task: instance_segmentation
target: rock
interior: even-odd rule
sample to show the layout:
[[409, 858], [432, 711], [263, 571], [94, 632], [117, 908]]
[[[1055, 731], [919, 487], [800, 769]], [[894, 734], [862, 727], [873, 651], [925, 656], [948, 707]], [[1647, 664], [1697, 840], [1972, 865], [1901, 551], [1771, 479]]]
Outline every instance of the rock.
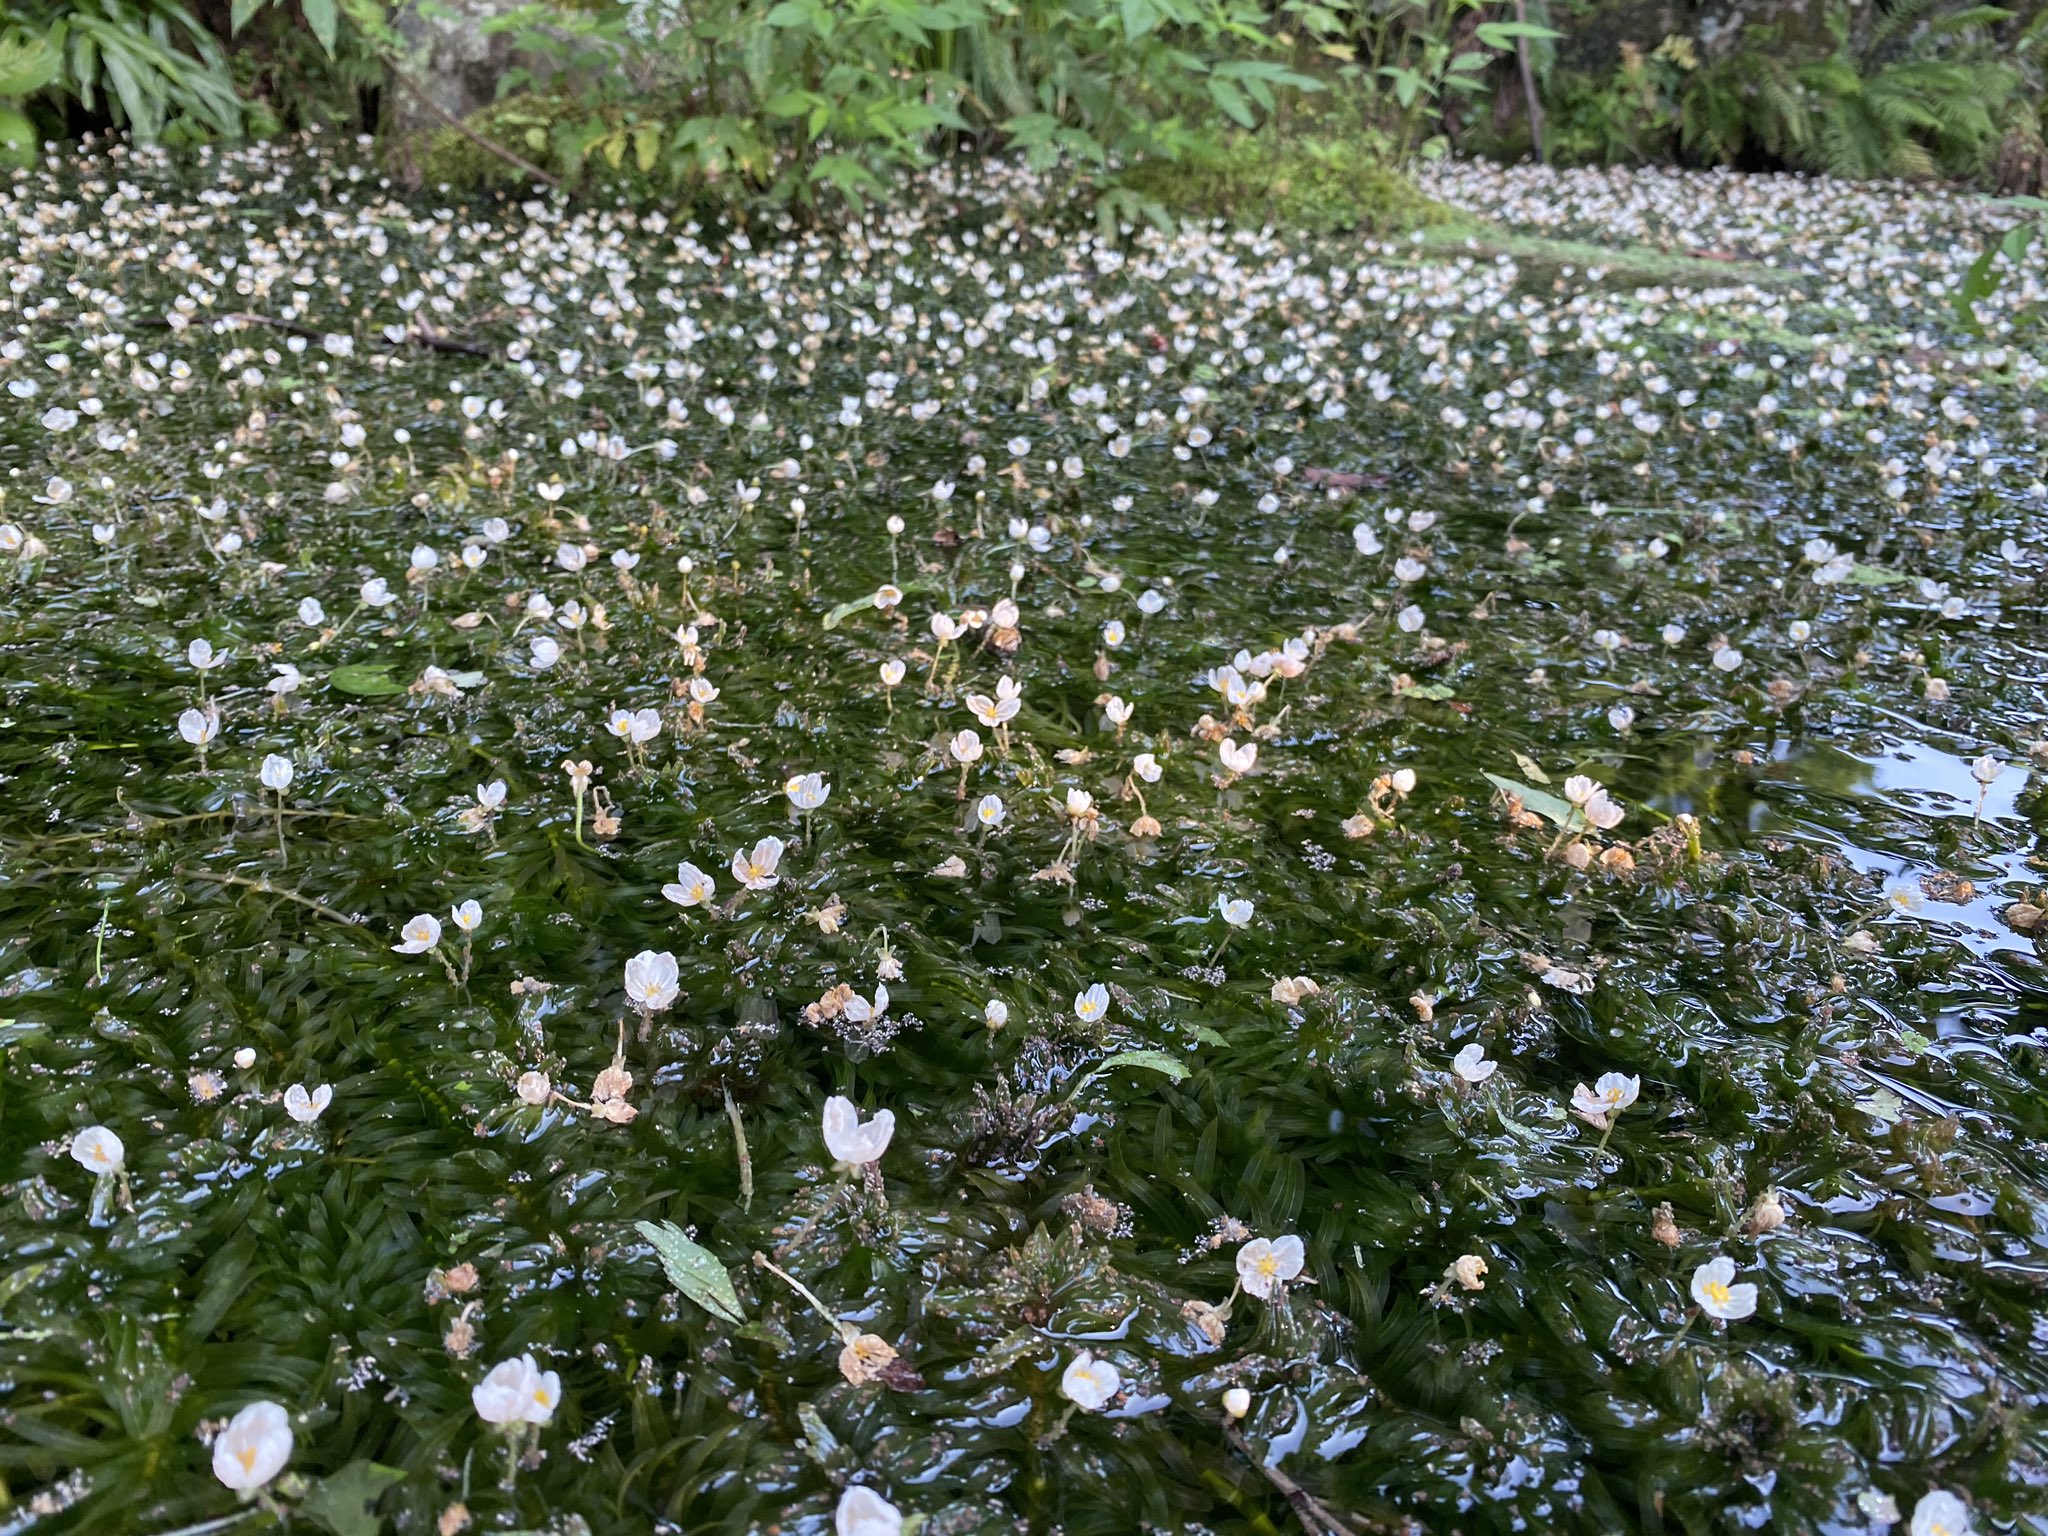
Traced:
[[[521, 59], [510, 31], [485, 31], [486, 24], [520, 9], [523, 0], [407, 0], [395, 10], [394, 25], [402, 44], [397, 68], [436, 108], [459, 120], [496, 101], [500, 78]], [[445, 120], [402, 83], [390, 90], [387, 129], [400, 141], [431, 134], [445, 127]], [[544, 69], [546, 61], [529, 61]]]

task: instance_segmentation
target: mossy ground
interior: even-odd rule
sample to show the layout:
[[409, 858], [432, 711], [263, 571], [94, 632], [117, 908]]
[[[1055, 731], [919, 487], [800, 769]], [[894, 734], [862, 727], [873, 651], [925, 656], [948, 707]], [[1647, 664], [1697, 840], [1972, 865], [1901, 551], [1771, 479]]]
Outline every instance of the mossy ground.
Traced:
[[1251, 131], [1231, 130], [1214, 151], [1173, 161], [1152, 160], [1126, 174], [1126, 185], [1177, 215], [1316, 232], [1363, 231], [1385, 235], [1446, 224], [1456, 217], [1451, 209], [1427, 196], [1391, 158], [1379, 136], [1334, 109], [1325, 108]]

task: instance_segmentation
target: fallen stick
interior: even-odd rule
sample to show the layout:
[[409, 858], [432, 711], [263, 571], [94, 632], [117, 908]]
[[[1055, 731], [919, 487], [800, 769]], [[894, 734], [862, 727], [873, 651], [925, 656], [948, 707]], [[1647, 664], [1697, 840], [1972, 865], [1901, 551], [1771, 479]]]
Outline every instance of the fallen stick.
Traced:
[[1227, 1442], [1266, 1477], [1269, 1482], [1283, 1495], [1310, 1536], [1357, 1536], [1356, 1531], [1281, 1470], [1265, 1463], [1254, 1451], [1234, 1424], [1227, 1422], [1222, 1427]]

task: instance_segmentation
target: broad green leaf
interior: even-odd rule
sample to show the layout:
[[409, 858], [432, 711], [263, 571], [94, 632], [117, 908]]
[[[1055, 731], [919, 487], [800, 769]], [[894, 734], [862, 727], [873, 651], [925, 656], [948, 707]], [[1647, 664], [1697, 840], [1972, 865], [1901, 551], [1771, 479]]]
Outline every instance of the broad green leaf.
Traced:
[[374, 1510], [378, 1501], [389, 1488], [405, 1479], [405, 1471], [365, 1459], [356, 1459], [332, 1474], [315, 1482], [300, 1508], [337, 1536], [380, 1536], [384, 1523]]
[[691, 1240], [672, 1223], [636, 1222], [636, 1229], [654, 1248], [670, 1281], [690, 1299], [719, 1318], [735, 1324], [745, 1323], [745, 1314], [724, 1265], [711, 1252]]
[[403, 695], [408, 687], [391, 676], [391, 663], [355, 663], [339, 667], [329, 674], [329, 685], [341, 692], [362, 697], [381, 697]]
[[1139, 1068], [1159, 1073], [1176, 1082], [1186, 1079], [1189, 1075], [1189, 1067], [1177, 1057], [1161, 1050], [1149, 1048], [1143, 1048], [1114, 1053], [1106, 1058], [1078, 1082], [1074, 1090], [1076, 1094], [1097, 1078], [1123, 1067]]
[[1853, 565], [1846, 579], [1851, 584], [1870, 587], [1887, 586], [1906, 582], [1912, 579], [1904, 573], [1888, 568], [1859, 563]]
[[310, 28], [326, 53], [331, 57], [334, 53], [338, 21], [336, 0], [301, 0], [301, 10]]
[[1577, 813], [1570, 803], [1562, 798], [1518, 781], [1488, 772], [1484, 776], [1499, 789], [1515, 796], [1526, 809], [1545, 818], [1561, 828], [1577, 820]]
[[1517, 765], [1526, 778], [1537, 784], [1547, 784], [1551, 781], [1544, 770], [1532, 758], [1517, 750], [1513, 755]]

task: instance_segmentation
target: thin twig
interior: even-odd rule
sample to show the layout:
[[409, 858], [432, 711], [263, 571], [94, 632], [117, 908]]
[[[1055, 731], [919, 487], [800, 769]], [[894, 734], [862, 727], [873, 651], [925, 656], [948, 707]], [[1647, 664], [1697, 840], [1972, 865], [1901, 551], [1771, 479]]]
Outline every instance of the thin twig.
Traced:
[[362, 922], [301, 893], [261, 880], [225, 873], [195, 869], [185, 866], [174, 866], [171, 872], [184, 878], [230, 885], [292, 901], [321, 916], [350, 927], [359, 928], [365, 926]]
[[1223, 1426], [1224, 1435], [1229, 1444], [1255, 1466], [1286, 1499], [1305, 1529], [1313, 1536], [1359, 1536], [1355, 1529], [1330, 1511], [1305, 1489], [1281, 1471], [1256, 1455], [1235, 1424], [1226, 1421]]
[[[172, 817], [156, 817], [137, 811], [132, 822], [119, 826], [75, 832], [51, 837], [22, 839], [19, 843], [0, 843], [0, 849], [21, 846], [48, 847], [76, 842], [153, 833], [165, 828], [213, 820], [260, 815], [242, 808], [232, 808]], [[375, 820], [345, 811], [309, 809], [286, 809], [282, 813], [286, 819], [317, 818], [340, 820]]]

